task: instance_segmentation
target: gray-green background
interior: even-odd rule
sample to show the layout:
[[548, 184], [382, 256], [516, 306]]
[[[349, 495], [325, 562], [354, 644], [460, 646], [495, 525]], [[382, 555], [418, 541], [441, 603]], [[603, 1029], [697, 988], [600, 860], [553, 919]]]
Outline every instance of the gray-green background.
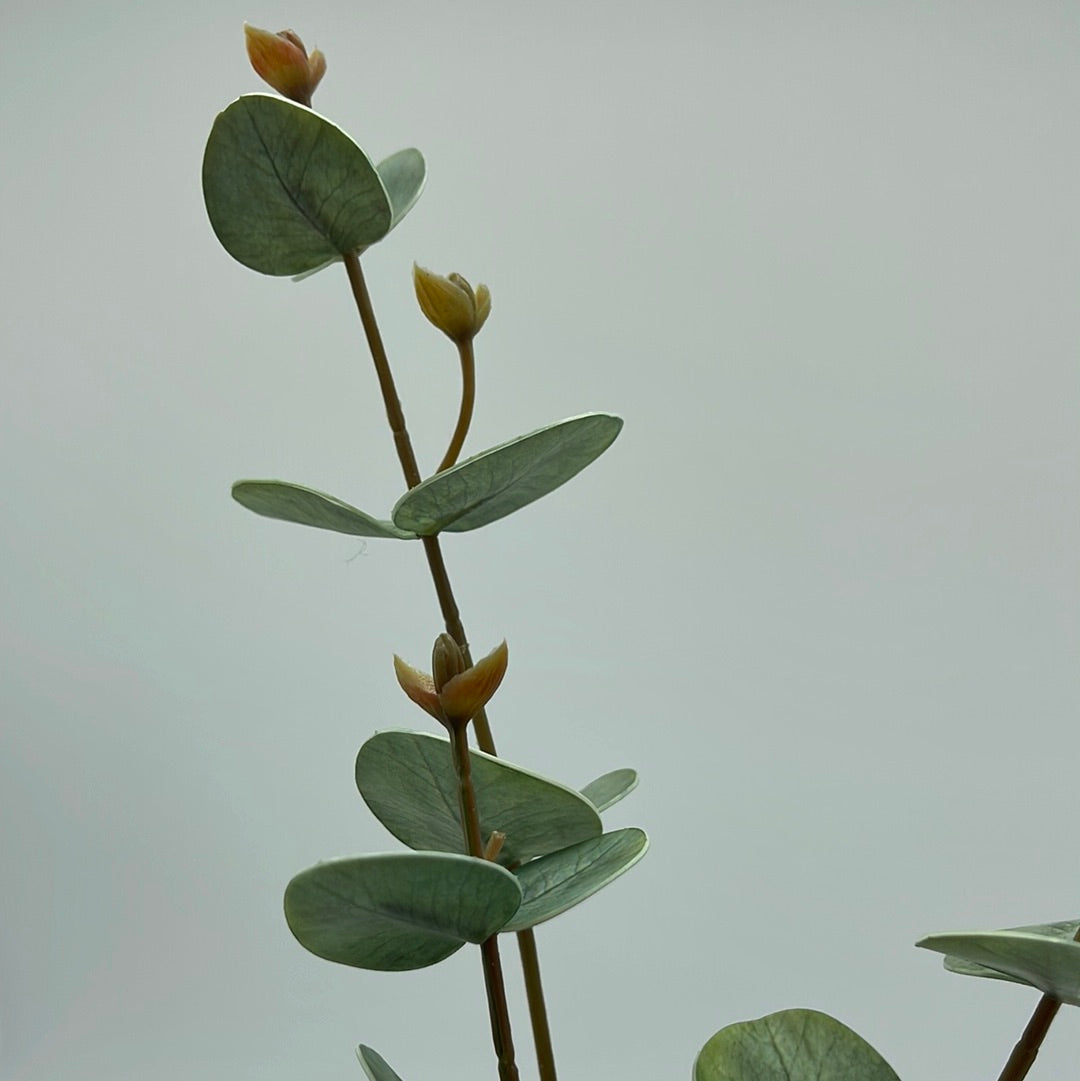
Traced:
[[[369, 279], [424, 468], [433, 469], [454, 421], [457, 361], [413, 305], [411, 260], [490, 284], [494, 312], [478, 343], [480, 393], [469, 453], [574, 413], [606, 408], [627, 418], [614, 449], [570, 485], [511, 519], [445, 543], [468, 630], [481, 651], [507, 637], [512, 664], [491, 713], [502, 754], [574, 785], [616, 766], [636, 765], [643, 784], [607, 821], [647, 828], [653, 851], [626, 879], [538, 933], [563, 1077], [686, 1078], [698, 1047], [720, 1025], [794, 1005], [828, 1010], [871, 1039], [905, 1080], [995, 1077], [1037, 998], [1031, 990], [950, 976], [911, 943], [925, 932], [1080, 917], [1077, 861], [1078, 377], [1080, 9], [1075, 3], [503, 2], [41, 3], [14, 0], [0, 37], [3, 530], [0, 535], [0, 1075], [11, 1081], [322, 1081], [361, 1077], [352, 1046], [369, 1042], [409, 1081], [494, 1077], [476, 951], [420, 973], [390, 976], [335, 967], [304, 953], [284, 927], [280, 893], [292, 873], [324, 857], [395, 847], [354, 791], [352, 756], [374, 728], [428, 726], [394, 685], [391, 652], [423, 665], [440, 622], [417, 545], [357, 541], [255, 518], [228, 499], [233, 478], [272, 475], [315, 486], [383, 515], [402, 487], [341, 269], [296, 285], [247, 272], [216, 245], [198, 189], [202, 147], [216, 111], [260, 83], [247, 68], [240, 25], [293, 26], [330, 61], [316, 104], [377, 157], [416, 144], [429, 159], [429, 190], [403, 226], [367, 257]], [[1080, 1054], [1080, 1014], [1063, 1011], [1033, 1077], [1065, 1076]], [[510, 964], [524, 1076], [534, 1075], [514, 965]]]

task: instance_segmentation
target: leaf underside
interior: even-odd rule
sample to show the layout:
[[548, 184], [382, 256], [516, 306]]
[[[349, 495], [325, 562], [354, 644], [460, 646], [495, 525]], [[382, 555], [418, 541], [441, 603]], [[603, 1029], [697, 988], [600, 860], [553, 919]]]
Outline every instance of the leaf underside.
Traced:
[[1007, 981], [1031, 986], [1068, 1004], [1080, 1006], [1080, 944], [1073, 939], [1080, 926], [1080, 919], [986, 932], [962, 932], [935, 934], [923, 938], [916, 945], [945, 955], [944, 964], [947, 969], [960, 974]]

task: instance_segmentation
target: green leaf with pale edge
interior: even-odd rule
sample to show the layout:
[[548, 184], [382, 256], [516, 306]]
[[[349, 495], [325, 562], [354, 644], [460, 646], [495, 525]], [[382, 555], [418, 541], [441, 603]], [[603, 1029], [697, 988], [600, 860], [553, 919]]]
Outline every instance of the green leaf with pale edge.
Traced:
[[546, 921], [581, 903], [628, 870], [643, 857], [648, 847], [648, 838], [641, 829], [629, 828], [605, 834], [531, 861], [514, 871], [522, 888], [523, 900], [520, 908], [503, 930], [518, 931]]
[[391, 201], [376, 169], [362, 149], [334, 124], [304, 106], [271, 95], [255, 94], [240, 97], [216, 117], [203, 158], [203, 194], [211, 224], [222, 245], [238, 262], [268, 275], [296, 275], [381, 239], [389, 231], [393, 218]]
[[391, 1068], [379, 1054], [372, 1049], [364, 1045], [359, 1045], [356, 1053], [361, 1065], [370, 1081], [402, 1081], [398, 1074]]
[[406, 148], [377, 163], [377, 171], [389, 198], [392, 216], [390, 228], [395, 228], [417, 202], [425, 184], [426, 166], [422, 154], [416, 148]]
[[[389, 731], [375, 734], [359, 749], [355, 772], [357, 787], [373, 813], [394, 836], [411, 848], [449, 852], [465, 852], [458, 805], [458, 783], [447, 738], [419, 732]], [[497, 862], [508, 865], [526, 861], [600, 835], [603, 829], [594, 806], [580, 793], [482, 752], [471, 751], [471, 768], [483, 839], [497, 829], [507, 835]]]
[[437, 852], [412, 852], [369, 855], [323, 862], [293, 877], [285, 892], [285, 915], [292, 933], [305, 948], [322, 958], [354, 967], [387, 971], [402, 971], [426, 967], [445, 959], [467, 942], [480, 943], [502, 928], [519, 906], [522, 892], [512, 873], [486, 860]]
[[1005, 980], [1031, 986], [1068, 1004], [1080, 1006], [1080, 943], [1073, 938], [1080, 926], [1079, 920], [986, 932], [962, 932], [935, 934], [923, 938], [916, 945], [945, 955], [945, 968], [962, 974]]
[[609, 772], [594, 780], [581, 789], [581, 793], [594, 804], [598, 812], [602, 812], [622, 799], [637, 787], [639, 777], [634, 769], [624, 768]]
[[826, 1014], [811, 1010], [794, 1009], [777, 1012], [755, 1020], [731, 1025], [717, 1032], [704, 1046], [695, 1062], [693, 1081], [898, 1081], [897, 1075], [874, 1048], [849, 1028]]
[[240, 480], [232, 486], [232, 496], [241, 505], [262, 516], [356, 536], [395, 539], [415, 539], [415, 535], [399, 529], [391, 522], [374, 518], [354, 507], [327, 494], [291, 483], [274, 480]]
[[400, 528], [422, 535], [433, 535], [443, 531], [459, 532], [479, 528], [506, 516], [553, 491], [581, 471], [608, 448], [620, 432], [623, 421], [618, 417], [604, 413], [591, 413], [566, 420], [492, 448], [422, 482], [400, 498], [392, 513], [393, 522]]

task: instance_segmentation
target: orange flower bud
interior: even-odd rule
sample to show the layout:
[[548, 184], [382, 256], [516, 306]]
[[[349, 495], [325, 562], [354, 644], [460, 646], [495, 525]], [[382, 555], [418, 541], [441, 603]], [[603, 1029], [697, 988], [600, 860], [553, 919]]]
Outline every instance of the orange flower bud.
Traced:
[[394, 659], [395, 671], [399, 683], [409, 698], [447, 727], [466, 726], [492, 697], [504, 677], [508, 660], [508, 650], [505, 641], [473, 666], [465, 667], [460, 648], [448, 635], [440, 635], [433, 651], [433, 660], [436, 671], [435, 679], [409, 665], [396, 655]]
[[394, 659], [395, 671], [399, 684], [409, 698], [442, 723], [446, 723], [431, 677], [410, 666], [395, 654]]
[[326, 63], [324, 55], [318, 50], [308, 55], [300, 38], [291, 30], [284, 30], [276, 34], [245, 24], [244, 29], [248, 55], [255, 72], [284, 97], [310, 107], [312, 94], [325, 73]]
[[498, 647], [474, 665], [448, 681], [439, 692], [439, 701], [446, 716], [452, 722], [468, 723], [486, 705], [498, 688], [505, 674], [508, 661], [508, 649], [504, 640]]

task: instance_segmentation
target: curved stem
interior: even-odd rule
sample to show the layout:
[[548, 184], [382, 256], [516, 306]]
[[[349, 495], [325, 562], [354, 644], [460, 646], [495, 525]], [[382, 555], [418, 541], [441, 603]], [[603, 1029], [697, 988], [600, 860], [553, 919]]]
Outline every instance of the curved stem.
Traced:
[[471, 422], [475, 399], [475, 360], [471, 339], [458, 344], [462, 373], [462, 397], [457, 424], [450, 443], [436, 472], [441, 472], [456, 464]]

